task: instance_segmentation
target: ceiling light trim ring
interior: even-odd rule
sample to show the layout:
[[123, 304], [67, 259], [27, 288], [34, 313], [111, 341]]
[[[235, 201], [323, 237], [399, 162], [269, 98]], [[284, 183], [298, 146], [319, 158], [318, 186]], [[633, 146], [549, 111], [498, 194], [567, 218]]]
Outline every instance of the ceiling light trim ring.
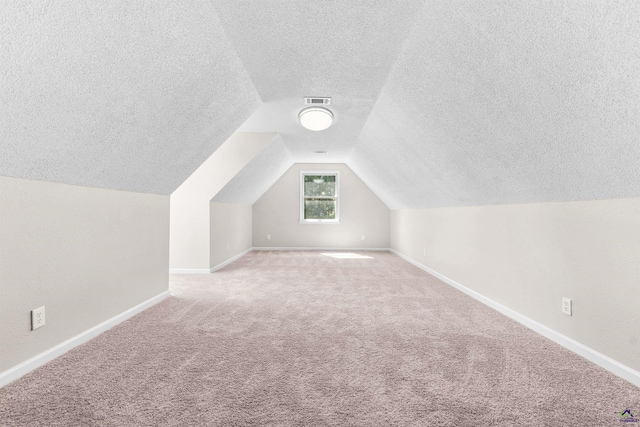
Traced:
[[332, 111], [326, 108], [314, 106], [312, 107], [307, 107], [300, 111], [298, 116], [300, 124], [307, 129], [314, 131], [319, 131], [327, 129], [332, 125], [334, 118]]

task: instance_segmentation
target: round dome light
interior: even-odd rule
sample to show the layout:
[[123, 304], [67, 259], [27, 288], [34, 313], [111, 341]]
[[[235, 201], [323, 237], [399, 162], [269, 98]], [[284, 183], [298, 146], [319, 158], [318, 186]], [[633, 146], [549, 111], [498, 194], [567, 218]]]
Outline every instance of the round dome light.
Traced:
[[332, 125], [333, 119], [333, 113], [329, 110], [322, 107], [309, 107], [300, 111], [299, 118], [301, 125], [307, 129], [314, 131], [319, 131], [327, 129]]

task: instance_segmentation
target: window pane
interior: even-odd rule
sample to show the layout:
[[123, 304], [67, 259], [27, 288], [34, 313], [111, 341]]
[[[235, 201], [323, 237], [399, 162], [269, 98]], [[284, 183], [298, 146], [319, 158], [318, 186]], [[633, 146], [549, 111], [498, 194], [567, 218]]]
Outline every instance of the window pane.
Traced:
[[304, 219], [335, 219], [336, 215], [336, 203], [335, 199], [305, 199]]
[[304, 188], [305, 196], [335, 196], [335, 181], [336, 177], [333, 175], [304, 175]]

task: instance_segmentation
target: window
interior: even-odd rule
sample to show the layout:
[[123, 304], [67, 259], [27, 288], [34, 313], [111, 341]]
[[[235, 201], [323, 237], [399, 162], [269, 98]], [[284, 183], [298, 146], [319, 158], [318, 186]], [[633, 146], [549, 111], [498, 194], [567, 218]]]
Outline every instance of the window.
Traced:
[[301, 188], [300, 223], [339, 223], [339, 172], [326, 172], [314, 171], [312, 172], [301, 172]]

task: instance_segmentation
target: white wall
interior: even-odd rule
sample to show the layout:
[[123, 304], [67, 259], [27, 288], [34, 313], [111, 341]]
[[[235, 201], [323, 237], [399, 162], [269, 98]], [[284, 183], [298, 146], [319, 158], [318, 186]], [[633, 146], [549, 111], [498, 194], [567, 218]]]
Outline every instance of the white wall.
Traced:
[[170, 258], [170, 268], [175, 269], [208, 269], [210, 265], [210, 220], [209, 203], [212, 198], [252, 159], [275, 137], [276, 133], [235, 133], [219, 148], [177, 189], [171, 195]]
[[[627, 199], [448, 208], [393, 210], [391, 216], [391, 248], [469, 288], [636, 370], [640, 370], [640, 254], [640, 199]], [[561, 297], [573, 299], [573, 317], [561, 313]]]
[[[253, 247], [324, 247], [347, 248], [389, 248], [389, 210], [371, 190], [344, 164], [294, 164], [253, 206]], [[340, 171], [340, 224], [300, 224], [300, 174], [301, 170], [318, 171]], [[272, 236], [270, 240], [266, 240], [268, 235]]]
[[[0, 373], [92, 327], [168, 290], [169, 227], [169, 197], [165, 196], [82, 187], [39, 181], [0, 177]], [[46, 309], [46, 326], [34, 331], [30, 331], [30, 310], [44, 305]]]
[[211, 232], [210, 239], [211, 244], [210, 257], [210, 263], [211, 267], [215, 267], [251, 248], [252, 246], [252, 206], [248, 205], [224, 203], [210, 201], [210, 228]]

